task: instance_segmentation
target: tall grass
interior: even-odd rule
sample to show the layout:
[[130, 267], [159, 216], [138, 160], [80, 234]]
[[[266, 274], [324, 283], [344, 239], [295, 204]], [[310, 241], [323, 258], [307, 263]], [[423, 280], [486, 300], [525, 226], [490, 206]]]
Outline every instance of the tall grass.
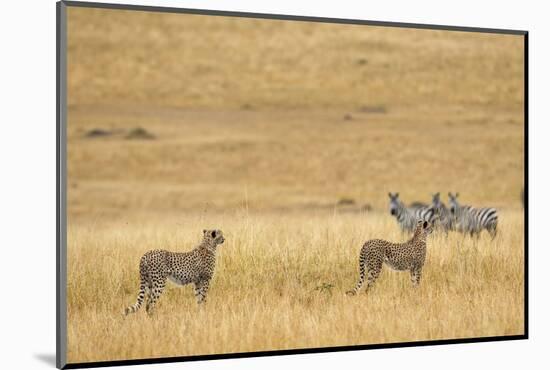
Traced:
[[[396, 241], [406, 239], [389, 215], [321, 213], [268, 214], [224, 213], [208, 217], [208, 226], [201, 215], [183, 217], [178, 224], [161, 219], [135, 220], [123, 225], [100, 223], [82, 225], [74, 224], [69, 226], [68, 359], [75, 362], [239, 352], [437, 339], [519, 334], [523, 332], [523, 217], [520, 211], [502, 212], [499, 236], [492, 242], [486, 233], [478, 240], [452, 233], [447, 236], [433, 233], [428, 242], [428, 254], [421, 285], [417, 290], [410, 285], [409, 274], [385, 269], [372, 292], [354, 297], [345, 297], [344, 292], [355, 284], [357, 277], [358, 252], [363, 242], [369, 238], [382, 237]], [[122, 316], [123, 309], [135, 301], [138, 289], [138, 264], [140, 256], [149, 249], [162, 248], [177, 251], [189, 250], [199, 241], [203, 226], [219, 227], [225, 232], [227, 241], [220, 247], [217, 267], [206, 305], [198, 308], [190, 286], [178, 287], [169, 283], [153, 316], [149, 317], [144, 310], [127, 317]]]

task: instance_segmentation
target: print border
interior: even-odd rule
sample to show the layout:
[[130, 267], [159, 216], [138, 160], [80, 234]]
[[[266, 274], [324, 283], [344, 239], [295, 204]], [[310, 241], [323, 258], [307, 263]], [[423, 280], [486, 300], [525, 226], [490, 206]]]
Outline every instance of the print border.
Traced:
[[[57, 243], [56, 250], [56, 367], [62, 369], [69, 369], [148, 364], [240, 358], [320, 353], [325, 352], [358, 351], [357, 350], [474, 343], [529, 339], [528, 302], [528, 211], [529, 207], [528, 170], [528, 31], [520, 30], [467, 27], [349, 19], [226, 11], [104, 3], [71, 1], [61, 1], [56, 3], [56, 34], [57, 38], [56, 85], [56, 120], [57, 124], [56, 163], [56, 173], [57, 177], [56, 192], [57, 207], [56, 212]], [[390, 343], [316, 348], [265, 351], [157, 358], [151, 358], [95, 362], [67, 363], [66, 359], [67, 345], [67, 308], [66, 304], [67, 288], [67, 194], [66, 190], [67, 172], [66, 149], [67, 111], [67, 7], [78, 7], [189, 14], [247, 18], [283, 20], [406, 28], [517, 35], [524, 36], [524, 241], [524, 335], [498, 336]]]

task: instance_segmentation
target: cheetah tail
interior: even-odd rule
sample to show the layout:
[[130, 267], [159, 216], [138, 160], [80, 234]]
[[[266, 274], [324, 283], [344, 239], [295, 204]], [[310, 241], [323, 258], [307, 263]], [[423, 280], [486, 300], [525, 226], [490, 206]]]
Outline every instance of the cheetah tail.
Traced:
[[365, 259], [363, 255], [363, 253], [361, 253], [359, 264], [359, 279], [354, 289], [346, 292], [346, 295], [352, 296], [356, 294], [361, 288], [364, 283], [365, 279]]
[[143, 302], [145, 294], [145, 281], [142, 280], [140, 283], [140, 289], [138, 295], [137, 300], [135, 304], [126, 308], [124, 314], [126, 315], [137, 312], [140, 308]]

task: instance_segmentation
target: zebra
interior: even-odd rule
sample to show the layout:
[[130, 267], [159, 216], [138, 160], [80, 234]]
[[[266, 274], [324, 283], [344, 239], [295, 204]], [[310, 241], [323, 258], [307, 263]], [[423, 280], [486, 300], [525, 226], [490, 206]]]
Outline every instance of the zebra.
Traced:
[[457, 230], [464, 233], [468, 233], [472, 236], [476, 235], [477, 237], [485, 228], [494, 240], [497, 234], [498, 214], [497, 209], [488, 207], [481, 208], [477, 208], [467, 205], [460, 205], [457, 200], [459, 193], [453, 194], [449, 192], [448, 195], [449, 196], [450, 210], [455, 222]]
[[425, 208], [430, 207], [426, 203], [418, 201], [416, 201], [409, 204], [408, 208], [414, 209], [415, 208]]
[[390, 205], [389, 209], [391, 215], [396, 217], [398, 223], [402, 230], [402, 231], [411, 232], [415, 229], [418, 220], [423, 220], [428, 221], [433, 224], [435, 217], [435, 213], [433, 207], [414, 207], [416, 208], [407, 207], [398, 199], [399, 193], [392, 194], [393, 193], [388, 193], [390, 200]]
[[437, 221], [436, 226], [443, 230], [446, 234], [450, 230], [454, 230], [454, 218], [449, 208], [447, 208], [440, 198], [440, 192], [432, 195], [432, 201], [431, 206], [434, 210]]

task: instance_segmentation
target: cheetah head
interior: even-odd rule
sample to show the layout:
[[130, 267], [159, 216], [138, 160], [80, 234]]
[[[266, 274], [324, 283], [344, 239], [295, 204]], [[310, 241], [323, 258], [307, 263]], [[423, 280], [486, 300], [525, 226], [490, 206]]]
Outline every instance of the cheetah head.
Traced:
[[417, 222], [417, 226], [416, 228], [417, 232], [421, 232], [425, 234], [426, 236], [432, 233], [433, 229], [433, 225], [430, 221], [424, 220], [418, 220]]
[[224, 243], [225, 239], [221, 230], [209, 230], [203, 229], [203, 234], [204, 240], [214, 245], [215, 246]]

